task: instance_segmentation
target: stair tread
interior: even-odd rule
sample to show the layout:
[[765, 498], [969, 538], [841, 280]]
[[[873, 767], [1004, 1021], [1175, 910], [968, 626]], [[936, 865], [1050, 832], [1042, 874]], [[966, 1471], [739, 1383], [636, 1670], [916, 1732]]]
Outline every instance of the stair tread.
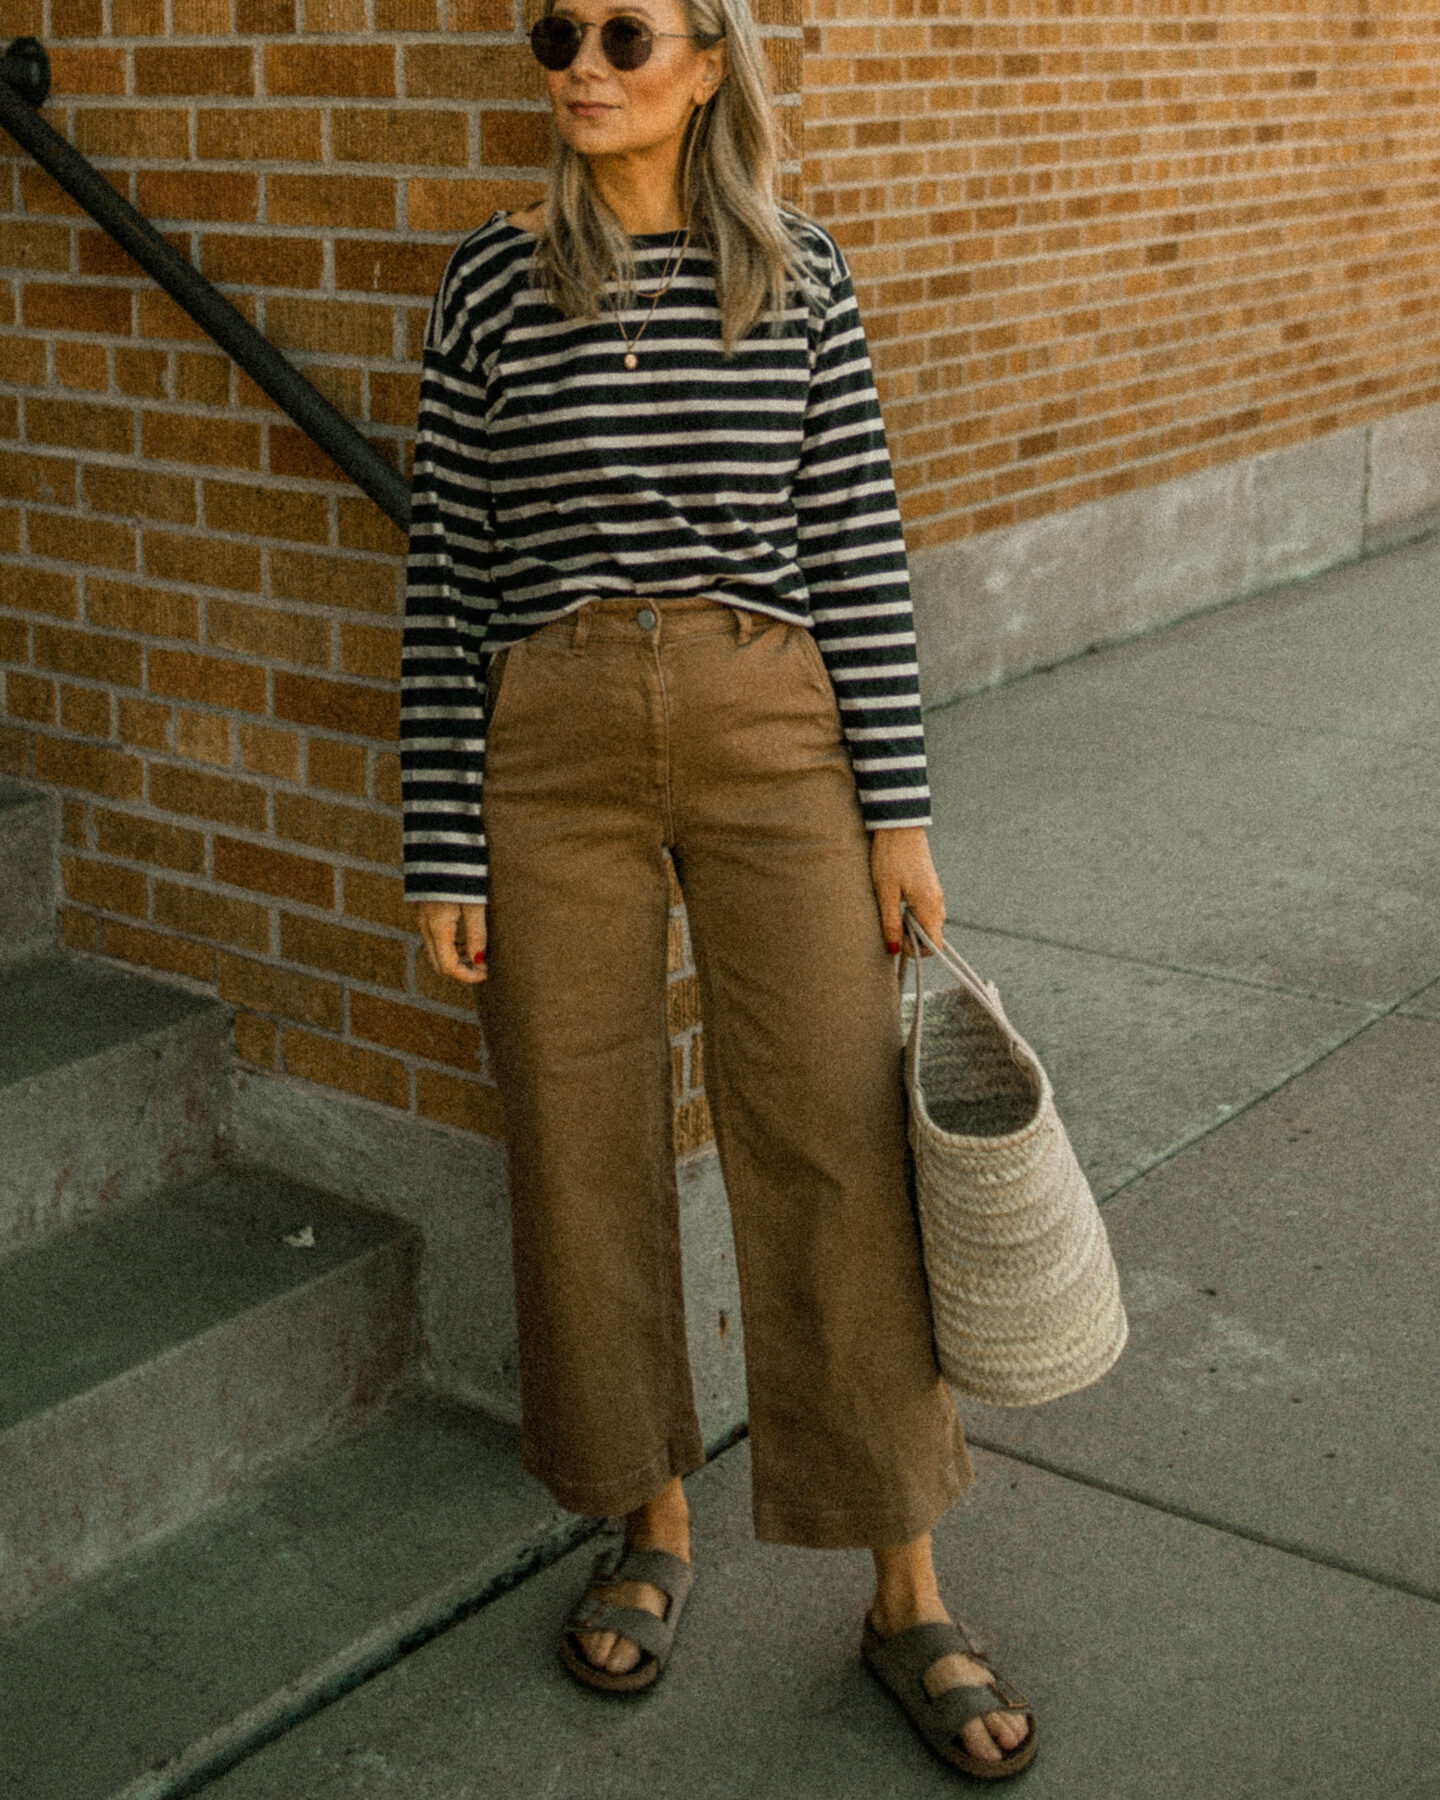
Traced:
[[217, 1002], [134, 974], [58, 955], [47, 955], [0, 971], [0, 1089], [40, 1076], [52, 1070], [216, 1009]]
[[[217, 1322], [260, 1305], [414, 1229], [260, 1166], [230, 1165], [127, 1205], [87, 1217], [37, 1245], [0, 1257], [0, 1431], [185, 1343]], [[283, 1239], [313, 1227], [314, 1248], [295, 1248]]]
[[0, 1692], [6, 1693], [6, 1730], [0, 1733], [0, 1790], [11, 1800], [99, 1800], [247, 1712], [307, 1678], [414, 1626], [406, 1610], [512, 1567], [565, 1520], [544, 1490], [521, 1472], [514, 1431], [437, 1395], [411, 1392], [362, 1429], [285, 1463], [183, 1532], [70, 1589], [60, 1601], [0, 1632]]

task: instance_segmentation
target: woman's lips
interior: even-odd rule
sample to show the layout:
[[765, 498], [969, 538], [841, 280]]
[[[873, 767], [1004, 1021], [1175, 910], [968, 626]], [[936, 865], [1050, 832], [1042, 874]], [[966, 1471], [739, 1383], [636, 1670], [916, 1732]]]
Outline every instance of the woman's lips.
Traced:
[[568, 108], [572, 115], [581, 118], [599, 118], [614, 109], [607, 104], [595, 102], [570, 102]]

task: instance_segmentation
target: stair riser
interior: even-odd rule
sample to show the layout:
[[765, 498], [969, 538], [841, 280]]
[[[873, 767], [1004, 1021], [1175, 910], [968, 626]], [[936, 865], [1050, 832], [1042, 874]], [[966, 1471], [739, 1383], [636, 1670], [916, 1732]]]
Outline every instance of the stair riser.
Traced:
[[12, 789], [0, 796], [0, 965], [22, 960], [51, 946], [55, 936], [57, 807], [51, 796], [38, 795], [13, 805], [4, 803]]
[[225, 1151], [231, 1099], [231, 1050], [228, 1017], [215, 1009], [0, 1091], [0, 1251], [39, 1241], [64, 1224], [107, 1206], [135, 1199], [163, 1185], [211, 1169]]
[[310, 1445], [328, 1431], [357, 1423], [394, 1392], [405, 1374], [413, 1343], [418, 1239], [395, 1240], [311, 1283], [221, 1325], [118, 1378], [18, 1425], [0, 1437], [0, 1619], [16, 1617], [143, 1543], [182, 1527], [273, 1460]]

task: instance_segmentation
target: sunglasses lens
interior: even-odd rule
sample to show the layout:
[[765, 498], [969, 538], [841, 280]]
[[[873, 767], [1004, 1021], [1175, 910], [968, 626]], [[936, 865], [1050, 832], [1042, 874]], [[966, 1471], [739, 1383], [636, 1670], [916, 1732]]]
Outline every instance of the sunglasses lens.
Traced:
[[566, 19], [551, 16], [540, 19], [533, 27], [530, 34], [532, 52], [540, 64], [548, 70], [559, 72], [568, 67], [578, 53], [582, 34], [574, 23]]
[[648, 59], [653, 48], [654, 39], [647, 25], [639, 20], [622, 16], [607, 20], [601, 30], [600, 39], [603, 54], [613, 67], [620, 71], [632, 71], [642, 66]]

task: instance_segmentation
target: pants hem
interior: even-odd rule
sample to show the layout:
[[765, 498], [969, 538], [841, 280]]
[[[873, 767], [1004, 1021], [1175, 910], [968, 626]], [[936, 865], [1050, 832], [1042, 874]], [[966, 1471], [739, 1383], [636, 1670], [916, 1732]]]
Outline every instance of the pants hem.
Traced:
[[621, 1517], [656, 1497], [675, 1477], [689, 1475], [705, 1465], [703, 1445], [688, 1436], [677, 1439], [639, 1468], [605, 1482], [574, 1482], [556, 1474], [528, 1447], [522, 1449], [521, 1464], [525, 1472], [545, 1486], [561, 1507], [573, 1513], [593, 1517]]
[[760, 1541], [797, 1547], [823, 1549], [862, 1548], [890, 1548], [909, 1543], [930, 1531], [947, 1510], [974, 1482], [973, 1472], [967, 1467], [953, 1472], [938, 1495], [932, 1495], [899, 1511], [866, 1512], [845, 1508], [811, 1511], [776, 1505], [757, 1505], [754, 1510], [754, 1533]]

